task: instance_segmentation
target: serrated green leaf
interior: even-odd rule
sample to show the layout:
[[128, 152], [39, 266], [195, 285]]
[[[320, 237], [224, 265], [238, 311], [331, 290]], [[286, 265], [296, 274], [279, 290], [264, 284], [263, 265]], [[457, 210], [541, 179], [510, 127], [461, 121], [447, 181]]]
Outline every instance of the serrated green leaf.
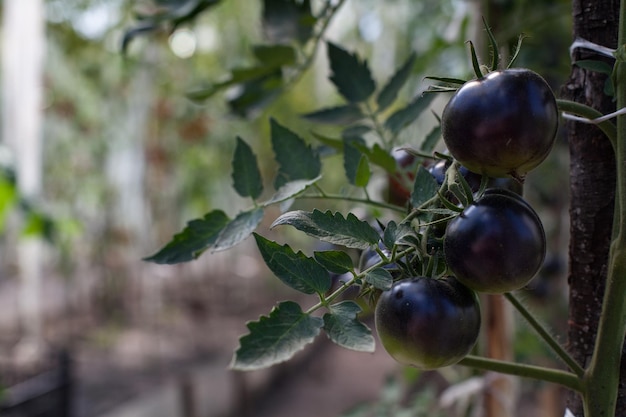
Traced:
[[331, 280], [328, 271], [312, 258], [309, 258], [300, 251], [296, 253], [286, 244], [282, 246], [255, 233], [254, 235], [260, 252], [266, 264], [275, 275], [285, 284], [298, 291], [308, 294], [312, 294], [317, 293], [322, 294], [328, 291], [331, 286]]
[[228, 249], [236, 245], [251, 235], [254, 230], [256, 229], [263, 218], [264, 212], [263, 208], [260, 207], [252, 210], [239, 213], [235, 218], [226, 225], [220, 233], [218, 238], [212, 248], [213, 251], [216, 252]]
[[441, 138], [441, 126], [437, 125], [428, 133], [422, 142], [420, 146], [420, 151], [423, 153], [432, 153], [439, 142]]
[[155, 254], [144, 259], [144, 260], [160, 264], [173, 264], [190, 261], [196, 258], [203, 252], [215, 243], [220, 233], [230, 220], [226, 214], [220, 210], [215, 210], [206, 214], [203, 218], [190, 221], [184, 229], [179, 233], [175, 235], [171, 241]]
[[331, 251], [318, 251], [314, 252], [314, 259], [329, 271], [338, 274], [343, 274], [352, 271], [354, 268], [351, 257], [346, 252], [330, 250]]
[[394, 158], [391, 154], [376, 143], [371, 149], [364, 147], [360, 145], [356, 145], [359, 150], [368, 156], [369, 161], [376, 165], [380, 166], [388, 172], [393, 173], [396, 171], [396, 162]]
[[289, 45], [276, 44], [274, 45], [257, 45], [253, 46], [252, 50], [255, 57], [264, 67], [276, 68], [280, 67], [293, 65], [296, 61], [296, 51]]
[[274, 184], [277, 189], [290, 181], [306, 179], [305, 180], [317, 178], [321, 172], [321, 161], [318, 153], [300, 137], [295, 133], [279, 124], [275, 119], [271, 119], [271, 137], [272, 147], [275, 154], [275, 158], [279, 166], [278, 174]]
[[404, 239], [408, 236], [416, 235], [413, 229], [408, 223], [403, 223], [397, 224], [394, 220], [390, 221], [385, 229], [383, 237], [384, 241], [386, 247], [391, 250], [396, 244], [402, 243], [403, 239]]
[[380, 92], [377, 98], [378, 112], [382, 111], [391, 105], [395, 101], [400, 90], [406, 83], [411, 73], [415, 63], [416, 57], [415, 53], [412, 53], [405, 62], [396, 72]]
[[258, 165], [256, 156], [248, 144], [241, 138], [237, 137], [237, 142], [232, 163], [232, 170], [233, 186], [238, 194], [243, 197], [250, 197], [255, 200], [259, 197], [263, 190], [263, 186], [261, 174]]
[[381, 268], [376, 268], [371, 271], [367, 273], [365, 277], [365, 281], [373, 286], [378, 289], [385, 291], [390, 289], [393, 283], [393, 278], [390, 272], [385, 269]]
[[419, 95], [410, 103], [405, 107], [398, 110], [389, 116], [384, 125], [392, 134], [396, 135], [420, 116], [423, 111], [427, 109], [434, 97], [432, 94]]
[[274, 204], [286, 201], [297, 196], [304, 191], [309, 187], [321, 179], [321, 175], [317, 177], [309, 180], [299, 180], [291, 181], [281, 186], [272, 197], [268, 200], [262, 203], [261, 206], [265, 207]]
[[363, 119], [364, 116], [359, 107], [353, 104], [346, 105], [329, 108], [326, 108], [302, 115], [303, 118], [313, 122], [334, 125], [345, 125], [353, 123]]
[[439, 188], [439, 186], [434, 178], [424, 167], [420, 165], [417, 171], [414, 182], [414, 187], [411, 196], [411, 203], [414, 207], [418, 207], [436, 195]]
[[250, 333], [240, 338], [240, 345], [235, 354], [231, 363], [231, 368], [237, 370], [254, 370], [268, 367], [286, 361], [312, 341], [319, 333], [324, 324], [323, 319], [304, 313], [297, 303], [290, 301], [280, 303], [272, 309], [269, 316], [262, 316], [258, 321], [246, 323]]
[[352, 54], [340, 47], [330, 42], [327, 42], [327, 52], [330, 63], [331, 73], [330, 79], [337, 88], [338, 92], [347, 100], [352, 103], [366, 101], [375, 90], [376, 86], [366, 61], [361, 61], [356, 54]]
[[277, 218], [272, 225], [272, 228], [279, 225], [290, 225], [303, 232], [324, 241], [356, 249], [366, 249], [377, 244], [380, 239], [378, 232], [367, 223], [358, 219], [354, 214], [349, 213], [345, 219], [342, 214], [338, 212], [334, 214], [330, 211], [322, 212], [316, 209], [312, 212], [308, 212], [300, 210], [286, 213]]
[[375, 348], [375, 341], [370, 329], [356, 318], [361, 309], [354, 301], [344, 301], [330, 307], [330, 313], [326, 313], [323, 317], [324, 323], [324, 329], [330, 340], [338, 345], [348, 349], [364, 352], [374, 352]]
[[353, 144], [358, 143], [364, 145], [364, 143], [355, 139], [352, 139], [344, 142], [344, 167], [346, 175], [350, 183], [358, 187], [365, 187], [369, 181], [370, 174], [368, 158]]

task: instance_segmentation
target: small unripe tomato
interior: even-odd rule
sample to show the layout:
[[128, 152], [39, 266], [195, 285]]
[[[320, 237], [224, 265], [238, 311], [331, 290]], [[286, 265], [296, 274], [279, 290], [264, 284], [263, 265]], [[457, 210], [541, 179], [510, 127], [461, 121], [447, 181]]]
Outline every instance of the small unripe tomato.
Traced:
[[461, 282], [476, 291], [490, 293], [503, 293], [522, 288], [535, 276], [544, 261], [546, 253], [546, 239], [541, 220], [529, 204], [519, 196], [509, 190], [487, 190], [483, 196], [466, 207], [460, 215], [449, 222], [446, 228], [443, 247], [445, 259], [450, 272]]
[[546, 81], [539, 74], [527, 69], [508, 69], [501, 71], [494, 71], [481, 78], [467, 82], [457, 91], [447, 104], [442, 114], [442, 133], [443, 139], [451, 155], [471, 171], [493, 177], [502, 177], [511, 176], [520, 180], [547, 157], [554, 143], [558, 126], [558, 111], [555, 96]]
[[396, 173], [387, 173], [388, 192], [387, 201], [392, 204], [402, 206], [406, 205], [410, 198], [413, 187], [413, 181], [415, 177], [415, 173], [417, 158], [410, 153], [402, 149], [394, 149], [391, 154], [396, 162]]
[[455, 364], [468, 354], [475, 344], [480, 330], [481, 317], [479, 304], [476, 294], [452, 277], [437, 279], [422, 277], [414, 277], [397, 281], [390, 290], [383, 292], [378, 301], [375, 312], [375, 323], [378, 336], [386, 351], [398, 362], [422, 369], [434, 369]]

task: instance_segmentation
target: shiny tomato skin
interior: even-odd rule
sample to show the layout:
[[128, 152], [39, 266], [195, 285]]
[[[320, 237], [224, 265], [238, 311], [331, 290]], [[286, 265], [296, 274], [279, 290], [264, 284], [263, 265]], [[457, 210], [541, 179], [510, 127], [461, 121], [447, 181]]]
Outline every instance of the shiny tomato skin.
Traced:
[[539, 165], [548, 155], [554, 143], [558, 126], [558, 111], [555, 97], [546, 81], [539, 74], [527, 69], [509, 69], [501, 71], [494, 71], [481, 78], [467, 82], [455, 93], [442, 112], [442, 135], [451, 155], [471, 171], [493, 177], [506, 177], [523, 178], [527, 172]]
[[378, 335], [386, 351], [398, 362], [425, 370], [443, 367], [455, 364], [468, 354], [475, 345], [480, 330], [481, 316], [479, 303], [476, 294], [452, 277], [437, 279], [422, 277], [414, 277], [397, 281], [390, 290], [383, 292], [378, 301], [375, 312], [375, 322]]
[[505, 293], [522, 288], [534, 277], [543, 263], [546, 253], [546, 241], [545, 234], [540, 218], [528, 203], [519, 196], [509, 191], [493, 189], [487, 190], [483, 196], [466, 207], [460, 215], [447, 224], [443, 245], [445, 259], [449, 270], [459, 281], [475, 291], [489, 293]]

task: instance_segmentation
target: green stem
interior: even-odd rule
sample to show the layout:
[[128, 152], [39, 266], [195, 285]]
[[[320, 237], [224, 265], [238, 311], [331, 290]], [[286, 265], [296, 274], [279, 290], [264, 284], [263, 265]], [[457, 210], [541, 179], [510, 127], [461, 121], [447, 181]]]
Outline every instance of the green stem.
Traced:
[[312, 64], [317, 54], [317, 51], [325, 33], [330, 23], [335, 15], [345, 2], [345, 0], [339, 0], [334, 6], [331, 1], [327, 1], [323, 10], [321, 11], [319, 20], [323, 22], [322, 23], [315, 35], [309, 42], [312, 45], [310, 53], [306, 54], [304, 61], [294, 69], [294, 74], [285, 83], [281, 91], [286, 91], [293, 85], [297, 83], [303, 76], [306, 71]]
[[499, 373], [522, 377], [535, 379], [558, 384], [568, 388], [579, 392], [582, 390], [581, 379], [569, 372], [559, 370], [536, 366], [504, 361], [469, 355], [460, 361], [458, 364], [480, 370], [497, 372]]
[[[586, 118], [590, 120], [596, 119], [604, 115], [596, 110], [586, 105], [572, 101], [563, 99], [557, 99], [558, 108], [562, 111]], [[616, 148], [617, 132], [615, 124], [608, 120], [595, 124], [608, 138], [611, 142], [614, 149]]]
[[351, 286], [355, 284], [358, 280], [362, 280], [369, 272], [377, 268], [379, 268], [394, 262], [399, 259], [415, 251], [415, 248], [411, 247], [395, 254], [393, 257], [386, 259], [382, 256], [380, 261], [357, 274], [353, 270], [353, 278], [346, 282], [332, 293], [316, 304], [307, 309], [306, 314], [310, 314], [319, 309], [328, 305], [338, 297]]
[[[626, 115], [618, 115], [617, 119], [615, 148], [617, 173], [616, 183], [616, 200], [614, 218], [614, 234], [609, 253], [608, 270], [602, 311], [599, 322], [597, 336], [593, 354], [585, 376], [585, 387], [583, 400], [586, 417], [611, 417], [615, 415], [620, 377], [620, 366], [624, 341], [626, 334], [626, 304], [623, 299], [626, 292]], [[614, 74], [617, 108], [623, 108], [626, 104], [626, 62], [620, 61], [624, 58], [618, 56]], [[620, 6], [618, 44], [618, 50], [626, 45], [626, 0], [622, 0]]]
[[403, 214], [406, 212], [406, 208], [391, 204], [366, 198], [353, 197], [337, 194], [328, 194], [324, 193], [319, 195], [314, 195], [310, 194], [300, 195], [296, 198], [301, 199], [316, 199], [335, 200], [348, 201], [378, 207], [395, 211]]
[[380, 139], [384, 149], [390, 151], [393, 144], [393, 139], [388, 142], [385, 133], [383, 126], [379, 122], [376, 112], [373, 111], [370, 104], [366, 101], [365, 108], [367, 113], [367, 117], [371, 120], [375, 130]]
[[537, 319], [515, 295], [511, 293], [505, 293], [504, 295], [507, 299], [539, 335], [559, 357], [577, 376], [582, 378], [584, 375], [584, 370], [558, 342], [552, 335]]

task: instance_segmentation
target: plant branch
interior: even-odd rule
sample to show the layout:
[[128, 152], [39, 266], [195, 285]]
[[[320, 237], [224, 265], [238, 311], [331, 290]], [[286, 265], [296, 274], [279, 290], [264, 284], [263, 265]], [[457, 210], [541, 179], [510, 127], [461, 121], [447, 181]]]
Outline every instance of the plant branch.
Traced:
[[401, 213], [406, 213], [406, 208], [387, 203], [366, 198], [353, 197], [337, 194], [331, 194], [323, 193], [319, 195], [310, 194], [300, 195], [296, 198], [301, 199], [314, 199], [337, 200], [348, 201], [378, 207], [395, 211]]
[[558, 342], [552, 335], [537, 319], [515, 295], [511, 293], [505, 293], [504, 296], [523, 317], [538, 334], [549, 346], [558, 357], [579, 377], [583, 377], [585, 371]]
[[516, 376], [535, 379], [558, 384], [573, 390], [580, 392], [583, 388], [581, 379], [569, 372], [537, 366], [523, 364], [486, 358], [477, 356], [470, 355], [462, 359], [458, 364], [476, 369], [501, 373]]

